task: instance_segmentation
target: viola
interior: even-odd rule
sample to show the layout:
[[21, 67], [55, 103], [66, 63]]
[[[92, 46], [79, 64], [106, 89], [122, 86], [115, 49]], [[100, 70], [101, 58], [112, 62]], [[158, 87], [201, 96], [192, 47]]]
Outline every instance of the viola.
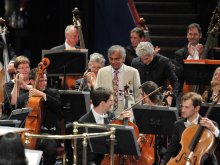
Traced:
[[[42, 97], [34, 97], [34, 96], [29, 98], [27, 107], [32, 109], [27, 118], [25, 124], [25, 128], [27, 128], [29, 132], [29, 133], [38, 134], [39, 134], [41, 126], [42, 121], [43, 119], [44, 101]], [[37, 84], [38, 86], [39, 79], [44, 73], [47, 67], [49, 66], [50, 62], [48, 58], [43, 58], [41, 62], [38, 65], [35, 82], [34, 83], [33, 88], [37, 89]], [[26, 144], [26, 148], [33, 149], [35, 149], [37, 145], [37, 139], [33, 138], [30, 138], [28, 144]], [[24, 142], [25, 140], [24, 135], [22, 135], [22, 141]]]

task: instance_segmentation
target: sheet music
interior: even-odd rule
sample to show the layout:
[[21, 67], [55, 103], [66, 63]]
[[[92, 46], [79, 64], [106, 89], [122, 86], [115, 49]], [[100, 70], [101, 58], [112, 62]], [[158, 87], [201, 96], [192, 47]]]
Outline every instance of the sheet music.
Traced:
[[19, 132], [23, 132], [28, 130], [24, 128], [20, 128], [10, 127], [0, 126], [0, 136], [4, 135], [10, 132], [17, 132], [18, 133]]
[[25, 149], [25, 155], [28, 162], [28, 165], [39, 165], [40, 163], [40, 162], [42, 155], [43, 152], [38, 150], [35, 150]]

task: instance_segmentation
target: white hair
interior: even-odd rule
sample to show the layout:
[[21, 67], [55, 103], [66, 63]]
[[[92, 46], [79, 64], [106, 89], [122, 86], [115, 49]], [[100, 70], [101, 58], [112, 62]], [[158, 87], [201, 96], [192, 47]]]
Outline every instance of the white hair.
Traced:
[[149, 42], [140, 42], [137, 47], [136, 49], [136, 53], [139, 57], [147, 55], [149, 56], [153, 56], [154, 54], [154, 49], [153, 45]]
[[95, 62], [100, 63], [103, 67], [105, 64], [105, 59], [103, 55], [99, 53], [94, 53], [90, 55], [90, 57], [89, 64], [91, 62]]

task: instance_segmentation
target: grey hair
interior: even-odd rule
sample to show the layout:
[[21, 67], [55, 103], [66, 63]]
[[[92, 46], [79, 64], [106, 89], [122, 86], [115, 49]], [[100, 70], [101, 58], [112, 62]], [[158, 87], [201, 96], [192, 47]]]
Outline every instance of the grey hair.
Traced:
[[153, 45], [149, 42], [140, 42], [137, 47], [136, 50], [136, 54], [140, 57], [146, 55], [148, 55], [153, 56], [154, 54], [154, 49]]
[[65, 34], [69, 33], [72, 29], [75, 29], [75, 26], [73, 25], [68, 25], [65, 29]]
[[118, 45], [115, 45], [111, 46], [108, 50], [108, 57], [112, 56], [110, 55], [112, 54], [116, 51], [119, 51], [122, 57], [125, 58], [126, 57], [126, 53], [124, 48], [122, 46]]
[[99, 53], [94, 53], [90, 55], [90, 57], [89, 64], [91, 62], [95, 62], [100, 63], [103, 67], [105, 64], [105, 59], [103, 55]]

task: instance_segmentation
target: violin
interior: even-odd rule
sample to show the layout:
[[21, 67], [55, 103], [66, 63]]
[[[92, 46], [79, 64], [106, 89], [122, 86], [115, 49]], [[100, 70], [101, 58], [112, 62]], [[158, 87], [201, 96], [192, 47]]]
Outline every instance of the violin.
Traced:
[[[44, 103], [44, 99], [41, 97], [34, 97], [34, 96], [29, 98], [27, 107], [32, 109], [27, 118], [25, 124], [25, 128], [27, 128], [29, 132], [35, 134], [39, 134], [43, 117]], [[36, 78], [34, 83], [33, 88], [37, 89], [37, 86], [39, 82], [40, 77], [43, 75], [47, 67], [49, 66], [50, 62], [48, 58], [43, 58], [41, 62], [38, 65], [37, 69]], [[35, 149], [37, 145], [37, 139], [33, 138], [30, 138], [28, 144], [26, 144], [26, 147], [30, 149]], [[22, 135], [22, 141], [24, 142], [25, 140], [24, 135]]]
[[[212, 132], [208, 129], [204, 127], [199, 124], [197, 124], [186, 128], [183, 133], [180, 142], [182, 146], [182, 148], [179, 154], [175, 157], [170, 159], [167, 165], [174, 165], [172, 164], [179, 165], [184, 165], [182, 164], [191, 165], [199, 165], [204, 163], [206, 157], [214, 153], [216, 146], [215, 137]], [[215, 98], [215, 99], [209, 107], [205, 116], [207, 119], [210, 115], [214, 106], [218, 103], [220, 96], [220, 92]]]

